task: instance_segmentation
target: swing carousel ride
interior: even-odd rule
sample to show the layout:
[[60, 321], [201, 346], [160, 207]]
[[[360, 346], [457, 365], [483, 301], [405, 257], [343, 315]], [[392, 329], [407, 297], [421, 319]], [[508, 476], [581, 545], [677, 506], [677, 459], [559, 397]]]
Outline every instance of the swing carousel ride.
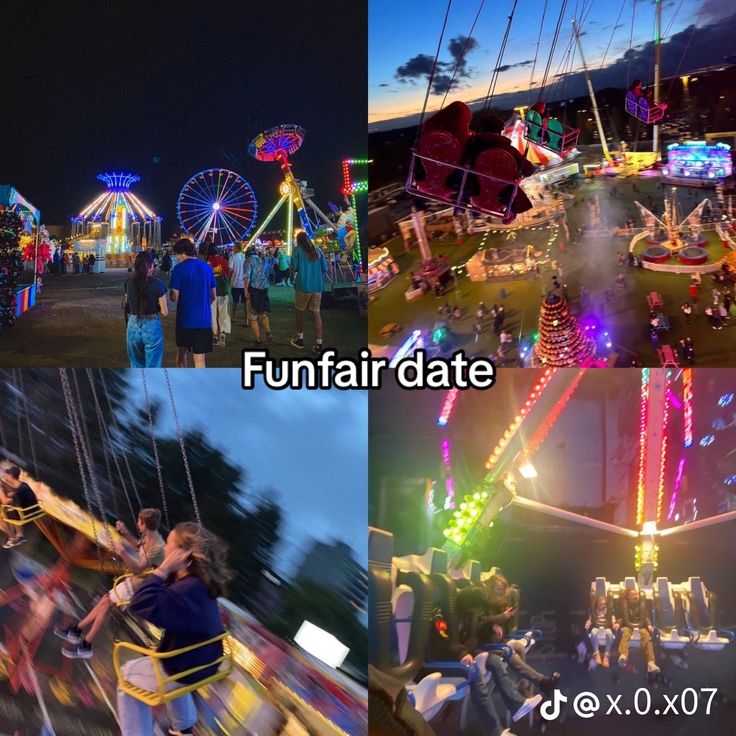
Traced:
[[[498, 350], [495, 359], [525, 366], [543, 327], [544, 302], [550, 294], [570, 305], [573, 315], [604, 344], [599, 357], [614, 364], [664, 365], [663, 347], [675, 354], [677, 341], [695, 337], [711, 353], [712, 331], [721, 324], [677, 319], [691, 281], [707, 274], [723, 293], [713, 308], [727, 321], [736, 264], [736, 224], [728, 188], [732, 169], [730, 146], [708, 132], [705, 141], [686, 140], [690, 110], [706, 103], [688, 85], [689, 48], [702, 25], [699, 18], [675, 34], [683, 19], [680, 7], [620, 0], [610, 34], [597, 39], [606, 53], [585, 57], [584, 40], [600, 33], [591, 26], [591, 3], [547, 2], [540, 8], [535, 52], [524, 64], [531, 65], [527, 103], [509, 110], [500, 99], [500, 75], [507, 69], [525, 0], [509, 0], [506, 24], [486, 24], [499, 35], [493, 45], [494, 69], [483, 82], [484, 96], [464, 101], [462, 80], [474, 43], [490, 43], [476, 30], [488, 9], [482, 0], [461, 24], [472, 23], [459, 37], [467, 40], [448, 63], [439, 55], [459, 30], [459, 11], [450, 1], [438, 23], [439, 36], [427, 83], [406, 165], [404, 215], [396, 224], [405, 250], [417, 249], [415, 260], [401, 269], [410, 272], [411, 284], [391, 277], [389, 256], [397, 256], [383, 241], [372, 242], [381, 276], [381, 293], [373, 307], [378, 326], [398, 324], [405, 330], [376, 330], [370, 341], [391, 356], [418, 328], [429, 345], [436, 307], [426, 295], [448, 298], [445, 307], [458, 314], [455, 346], [489, 355]], [[519, 317], [509, 352], [492, 339], [481, 320], [462, 320], [501, 298]], [[621, 90], [613, 91], [608, 82], [600, 105], [594, 84], [604, 80], [607, 64], [621, 70]], [[392, 146], [402, 145], [397, 132], [377, 138], [371, 157], [380, 162], [385, 148], [388, 166]], [[596, 24], [606, 19], [606, 11], [597, 8]], [[463, 277], [489, 286], [462, 285]], [[575, 97], [584, 82], [588, 99]], [[402, 325], [402, 308], [413, 322]], [[647, 271], [647, 284], [635, 266]], [[648, 41], [650, 16], [655, 30]], [[628, 309], [612, 308], [626, 300]], [[401, 302], [421, 302], [406, 308]]]
[[[566, 642], [564, 628], [603, 598], [610, 611], [627, 621], [624, 599], [636, 590], [653, 628], [657, 666], [647, 666], [646, 681], [654, 698], [659, 687], [720, 684], [728, 691], [727, 677], [733, 662], [733, 633], [719, 624], [719, 615], [736, 616], [731, 591], [721, 589], [721, 609], [707, 579], [716, 576], [724, 587], [735, 551], [732, 535], [736, 515], [729, 491], [716, 505], [717, 473], [728, 467], [733, 392], [718, 393], [729, 381], [713, 381], [705, 370], [642, 369], [621, 380], [606, 372], [547, 369], [527, 377], [527, 371], [516, 371], [503, 413], [512, 417], [504, 432], [501, 414], [491, 421], [499, 440], [485, 452], [477, 424], [487, 411], [464, 392], [449, 391], [437, 417], [440, 477], [426, 480], [424, 518], [411, 520], [391, 499], [410, 499], [408, 494], [383, 495], [373, 506], [391, 531], [372, 527], [369, 538], [370, 625], [377, 627], [370, 664], [401, 679], [416, 696], [417, 707], [440, 734], [453, 732], [453, 709], [461, 709], [471, 672], [451, 663], [427, 663], [428, 630], [440, 616], [446, 625], [444, 636], [459, 641], [458, 594], [467, 587], [484, 591], [501, 572], [499, 564], [531, 585], [525, 608], [519, 608], [518, 590], [511, 628], [530, 650], [540, 640], [548, 656]], [[610, 465], [603, 483], [622, 481], [624, 490], [597, 497], [601, 487], [593, 478], [579, 486], [565, 486], [579, 471], [563, 464], [574, 456], [593, 473], [597, 462]], [[571, 689], [606, 692], [610, 670], [579, 672], [557, 661]], [[638, 650], [646, 647], [634, 625], [631, 657], [610, 666], [617, 692], [630, 692], [619, 678], [636, 681]], [[591, 407], [597, 402], [611, 407], [598, 432]], [[728, 707], [720, 710], [710, 728], [724, 728], [730, 717]], [[725, 560], [724, 573], [717, 572], [707, 551], [711, 548]], [[485, 454], [485, 470], [476, 473], [467, 463]], [[614, 425], [615, 442], [608, 447], [603, 438]], [[583, 733], [570, 718], [565, 733]], [[606, 721], [599, 726], [607, 734], [617, 726]], [[649, 724], [658, 733], [666, 733], [667, 724]], [[519, 620], [520, 611], [530, 615], [527, 629]], [[724, 489], [735, 481], [731, 474], [722, 481]], [[584, 421], [588, 439], [578, 431]], [[699, 471], [708, 462], [707, 478]], [[379, 614], [384, 604], [392, 615]], [[417, 476], [414, 466], [405, 475]]]
[[[341, 673], [273, 635], [254, 616], [225, 599], [219, 601], [223, 625], [222, 656], [191, 671], [215, 668], [215, 673], [184, 686], [160, 670], [156, 684], [145, 688], [127, 679], [124, 663], [134, 655], [161, 659], [156, 650], [164, 632], [128, 612], [126, 600], [112, 610], [113, 641], [100, 641], [94, 658], [76, 663], [62, 655], [53, 630], [74, 620], [88, 607], [92, 577], [113, 576], [116, 585], [128, 577], [117, 549], [128, 544], [110, 521], [129, 515], [135, 521], [141, 503], [130, 461], [113, 438], [123, 432], [113, 412], [109, 427], [104, 420], [102, 407], [111, 400], [102, 372], [102, 395], [90, 372], [88, 376], [111, 481], [119, 491], [109, 508], [103, 499], [77, 376], [60, 368], [61, 387], [85, 501], [86, 509], [59, 495], [40, 479], [24, 471], [20, 478], [35, 494], [36, 504], [22, 508], [6, 505], [0, 507], [2, 526], [21, 530], [27, 539], [45, 539], [50, 545], [27, 544], [0, 568], [0, 679], [6, 681], [10, 699], [0, 690], [3, 725], [37, 729], [43, 736], [54, 736], [56, 723], [66, 733], [115, 733], [119, 723], [115, 700], [115, 688], [152, 707], [159, 727], [166, 723], [164, 704], [186, 693], [193, 693], [198, 713], [197, 734], [278, 734], [291, 716], [315, 733], [328, 736], [365, 735], [367, 731], [367, 703], [364, 691]], [[172, 389], [167, 375], [171, 415], [176, 431], [195, 520], [201, 525], [198, 503]], [[164, 520], [169, 527], [166, 488], [153, 426], [153, 411], [145, 371], [141, 372]], [[2, 473], [10, 464], [25, 465], [25, 458], [5, 446], [0, 448]], [[37, 463], [27, 406], [24, 423], [19, 414], [19, 428], [30, 440], [31, 465]], [[204, 651], [210, 640], [189, 648]], [[68, 730], [75, 723], [84, 730]], [[179, 649], [166, 657], [185, 652]]]

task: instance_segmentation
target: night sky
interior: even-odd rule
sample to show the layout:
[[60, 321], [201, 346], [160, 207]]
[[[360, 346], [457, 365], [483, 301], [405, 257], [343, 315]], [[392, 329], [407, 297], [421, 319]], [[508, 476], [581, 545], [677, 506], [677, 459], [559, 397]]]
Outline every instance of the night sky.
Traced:
[[12, 184], [41, 211], [45, 224], [65, 224], [105, 188], [95, 176], [105, 170], [132, 171], [142, 178], [132, 189], [152, 209], [164, 217], [162, 234], [166, 237], [176, 228], [176, 198], [187, 178], [206, 168], [233, 168], [253, 186], [262, 216], [276, 203], [280, 173], [277, 165], [258, 162], [247, 155], [247, 145], [258, 132], [283, 123], [296, 123], [307, 129], [304, 147], [293, 156], [294, 173], [316, 189], [315, 202], [326, 211], [328, 201], [341, 205], [342, 158], [366, 157], [366, 12], [363, 4], [347, 6], [334, 0], [307, 3], [177, 0], [87, 2], [83, 1], [5, 0], [0, 15], [2, 91], [0, 106], [0, 184]]

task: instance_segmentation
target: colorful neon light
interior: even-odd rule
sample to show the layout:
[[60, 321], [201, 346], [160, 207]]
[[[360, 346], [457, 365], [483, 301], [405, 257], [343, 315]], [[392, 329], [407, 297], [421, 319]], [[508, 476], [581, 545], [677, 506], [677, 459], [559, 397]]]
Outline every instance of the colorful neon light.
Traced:
[[675, 511], [679, 497], [679, 491], [683, 475], [686, 458], [682, 457], [679, 462], [678, 468], [675, 481], [673, 493], [671, 498], [668, 516], [668, 520], [672, 520], [675, 515]]
[[647, 367], [642, 370], [642, 378], [640, 400], [640, 425], [639, 448], [639, 464], [637, 484], [636, 519], [637, 526], [642, 526], [644, 519], [645, 472], [646, 460], [646, 448], [647, 424], [649, 397], [649, 391], [650, 371]]
[[438, 426], [443, 427], [447, 426], [448, 423], [453, 411], [460, 390], [456, 388], [448, 391], [444, 401], [440, 415], [437, 420]]
[[412, 349], [418, 349], [423, 346], [422, 331], [418, 329], [411, 333], [390, 361], [388, 366], [391, 368], [395, 367], [397, 363], [409, 354]]
[[545, 370], [542, 376], [532, 389], [526, 402], [521, 408], [495, 448], [489, 456], [485, 466], [487, 470], [491, 470], [495, 466], [504, 450], [516, 433], [523, 421], [536, 403], [557, 369], [550, 367]]
[[[657, 497], [656, 521], [658, 526], [661, 520], [664, 498], [664, 490], [668, 439], [667, 432], [669, 413], [669, 402], [664, 401], [664, 411], [662, 421], [662, 438], [661, 451], [659, 463], [659, 471]], [[669, 384], [669, 372], [667, 372], [665, 381]]]
[[356, 166], [366, 166], [371, 163], [371, 159], [346, 159], [342, 161], [343, 181], [343, 194], [348, 201], [353, 212], [354, 221], [353, 223], [356, 235], [355, 250], [356, 254], [362, 253], [361, 249], [360, 236], [357, 215], [357, 211], [356, 194], [368, 193], [368, 180], [353, 180], [351, 173], [351, 167]]
[[465, 494], [463, 502], [460, 503], [459, 510], [454, 511], [453, 516], [448, 525], [443, 531], [444, 537], [458, 545], [462, 545], [465, 541], [469, 533], [480, 517], [489, 496], [488, 492], [478, 490], [471, 494]]
[[450, 439], [444, 438], [441, 444], [441, 452], [446, 472], [445, 484], [446, 492], [445, 509], [454, 509], [456, 505], [455, 502], [455, 492], [454, 479], [452, 475], [451, 457], [450, 448]]
[[691, 447], [693, 440], [693, 385], [692, 368], [685, 368], [682, 375], [683, 379], [684, 425], [684, 447]]

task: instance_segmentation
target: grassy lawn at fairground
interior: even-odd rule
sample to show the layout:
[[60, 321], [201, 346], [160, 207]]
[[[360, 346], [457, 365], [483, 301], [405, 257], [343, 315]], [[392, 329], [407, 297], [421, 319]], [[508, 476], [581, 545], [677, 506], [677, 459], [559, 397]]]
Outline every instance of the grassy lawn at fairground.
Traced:
[[[677, 345], [679, 340], [689, 335], [694, 341], [696, 364], [706, 366], [732, 366], [736, 352], [736, 316], [732, 316], [722, 330], [713, 330], [703, 310], [712, 302], [713, 278], [704, 274], [694, 315], [688, 324], [680, 308], [688, 299], [689, 275], [662, 273], [619, 265], [619, 254], [628, 251], [629, 237], [578, 235], [578, 226], [590, 224], [590, 205], [597, 196], [603, 222], [609, 227], [622, 226], [629, 217], [642, 225], [633, 201], [637, 200], [661, 217], [664, 194], [657, 178], [634, 177], [626, 179], [601, 178], [582, 180], [567, 189], [576, 199], [567, 209], [568, 223], [573, 242], [567, 244], [561, 229], [546, 227], [535, 230], [518, 229], [512, 238], [505, 232], [472, 235], [459, 246], [451, 236], [430, 242], [433, 254], [447, 256], [452, 266], [464, 265], [478, 249], [485, 235], [484, 248], [495, 247], [501, 251], [531, 245], [537, 250], [549, 251], [549, 260], [556, 262], [560, 283], [566, 285], [572, 311], [587, 323], [597, 323], [601, 358], [610, 353], [617, 366], [631, 365], [632, 360], [646, 366], [660, 365], [656, 350], [650, 339], [648, 293], [655, 291], [662, 295], [664, 306], [658, 310], [667, 317], [671, 330], [659, 332], [659, 344]], [[463, 273], [441, 299], [430, 295], [409, 304], [403, 296], [409, 285], [409, 272], [420, 267], [418, 250], [405, 251], [400, 237], [386, 243], [401, 268], [400, 276], [375, 294], [369, 310], [369, 344], [397, 348], [412, 329], [429, 330], [438, 318], [438, 309], [446, 302], [464, 309], [463, 318], [448, 322], [456, 345], [475, 355], [492, 355], [500, 343], [489, 323], [475, 341], [472, 330], [473, 316], [479, 303], [505, 305], [505, 328], [515, 336], [515, 345], [531, 345], [537, 331], [542, 295], [552, 287], [553, 268], [548, 263], [540, 275], [473, 282]], [[705, 197], [713, 197], [713, 191], [679, 188], [677, 194], [683, 218]], [[709, 233], [709, 260], [717, 260], [725, 253], [717, 237]], [[380, 336], [380, 329], [391, 321], [403, 328], [387, 339]], [[507, 354], [508, 361], [516, 361], [519, 355], [517, 346]], [[607, 349], [603, 332], [608, 331], [611, 347]], [[617, 283], [617, 275], [623, 274], [623, 286]], [[589, 294], [581, 301], [582, 288]]]
[[[5, 367], [125, 367], [129, 365], [126, 349], [125, 325], [121, 303], [124, 283], [129, 275], [125, 269], [112, 269], [102, 274], [43, 276], [44, 285], [35, 307], [17, 318], [11, 331], [0, 332], [0, 353]], [[355, 355], [365, 344], [366, 320], [360, 317], [356, 301], [329, 307], [329, 297], [325, 294], [323, 301], [324, 345], [338, 350], [339, 355]], [[270, 317], [273, 341], [268, 347], [273, 357], [311, 355], [309, 349], [300, 352], [288, 343], [295, 334], [294, 290], [290, 287], [271, 287], [269, 291], [272, 309]], [[225, 348], [214, 347], [214, 352], [207, 356], [207, 367], [240, 367], [242, 349], [253, 347], [253, 332], [244, 325], [243, 306], [239, 305]], [[176, 304], [170, 304], [170, 315], [163, 319], [165, 339], [164, 367], [176, 366], [175, 317]], [[307, 314], [305, 328], [305, 347], [310, 349], [314, 342], [314, 331], [311, 316]]]

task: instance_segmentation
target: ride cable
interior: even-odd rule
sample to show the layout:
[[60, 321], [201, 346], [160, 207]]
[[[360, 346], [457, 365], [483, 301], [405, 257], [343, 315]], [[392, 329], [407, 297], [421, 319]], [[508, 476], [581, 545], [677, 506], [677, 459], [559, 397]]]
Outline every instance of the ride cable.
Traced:
[[28, 434], [32, 460], [35, 476], [38, 477], [39, 473], [39, 469], [33, 435], [32, 424], [30, 417], [30, 412], [24, 385], [23, 374], [22, 370], [18, 370], [19, 389], [22, 399], [27, 430]]
[[527, 102], [527, 106], [531, 106], [531, 98], [535, 72], [543, 28], [548, 5], [548, 0], [545, 0], [540, 25], [535, 51], [535, 55], [530, 76], [528, 95]]
[[[102, 385], [113, 426], [116, 437], [122, 438], [123, 434], [120, 429], [107, 386], [103, 371], [98, 368]], [[127, 452], [126, 453], [124, 445], [121, 450], [132, 489], [139, 509], [143, 507], [142, 500], [138, 492], [137, 486], [130, 465]]]
[[183, 460], [195, 517], [200, 530], [202, 523], [190, 468], [183, 435], [177, 412], [169, 376], [168, 369], [164, 368], [163, 370], [166, 382], [174, 420]]
[[146, 376], [146, 369], [140, 369], [146, 406], [150, 436], [152, 445], [162, 505], [162, 508], [167, 529], [170, 529], [170, 523], [167, 503], [161, 465], [155, 431], [152, 407], [149, 394]]
[[[59, 372], [63, 394], [70, 425], [77, 461], [80, 471], [84, 495], [88, 510], [92, 509], [92, 498], [89, 487], [89, 480], [85, 471], [85, 462], [91, 467], [84, 449], [81, 445], [81, 429], [68, 375], [66, 368], [59, 368]], [[97, 533], [97, 520], [94, 514], [90, 514], [95, 546], [100, 555], [99, 539]]]
[[508, 17], [505, 33], [499, 50], [499, 54], [494, 68], [484, 104], [481, 112], [484, 113], [489, 110], [495, 91], [496, 84], [499, 76], [505, 50], [509, 37], [518, 0], [514, 0], [511, 13]]
[[109, 486], [113, 500], [116, 515], [121, 518], [117, 502], [117, 496], [113, 482], [107, 449], [109, 447], [112, 454], [116, 469], [118, 474], [120, 487], [123, 489], [133, 524], [135, 525], [137, 514], [133, 506], [123, 475], [118, 458], [117, 451], [108, 431], [107, 424], [104, 418], [99, 401], [96, 401], [95, 406], [99, 429], [101, 442], [107, 470]]
[[472, 38], [473, 32], [485, 3], [485, 0], [481, 0], [479, 7], [469, 32], [465, 39], [463, 47], [454, 67], [452, 75], [444, 95], [440, 108], [443, 108], [448, 95], [452, 88], [457, 72], [464, 60], [465, 54], [469, 43]]
[[431, 72], [429, 78], [419, 122], [416, 135], [415, 148], [419, 141], [420, 134], [426, 113], [428, 103], [433, 81], [436, 71], [444, 37], [452, 4], [452, 0], [448, 0], [446, 11]]

